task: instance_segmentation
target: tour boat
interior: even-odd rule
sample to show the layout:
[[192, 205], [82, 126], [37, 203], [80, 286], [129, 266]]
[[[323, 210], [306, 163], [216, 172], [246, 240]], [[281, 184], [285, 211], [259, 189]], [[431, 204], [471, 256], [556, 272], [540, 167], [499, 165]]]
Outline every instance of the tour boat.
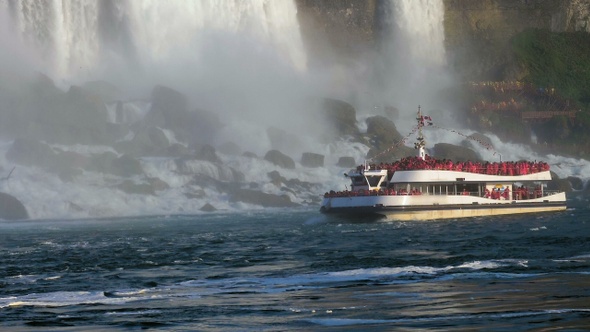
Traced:
[[422, 127], [432, 118], [422, 115], [419, 107], [416, 128], [418, 135], [415, 147], [418, 151], [417, 156], [403, 158], [391, 163], [366, 163], [343, 174], [351, 180], [350, 190], [336, 192], [332, 191], [325, 194], [321, 206], [321, 212], [345, 217], [368, 218], [376, 217], [388, 220], [427, 220], [534, 213], [566, 210], [566, 193], [547, 190], [547, 182], [552, 179], [548, 163], [523, 161], [513, 162], [481, 162], [440, 160], [426, 155]]

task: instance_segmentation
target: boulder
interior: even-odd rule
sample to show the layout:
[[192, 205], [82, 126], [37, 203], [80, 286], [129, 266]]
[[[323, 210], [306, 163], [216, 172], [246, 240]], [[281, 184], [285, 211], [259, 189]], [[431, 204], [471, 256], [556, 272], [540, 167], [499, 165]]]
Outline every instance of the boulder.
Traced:
[[199, 210], [205, 212], [213, 212], [218, 210], [214, 207], [214, 206], [209, 203], [207, 203], [203, 205]]
[[334, 132], [336, 136], [350, 136], [357, 137], [359, 134], [356, 117], [356, 109], [350, 104], [340, 100], [326, 98], [323, 100], [322, 107], [325, 118], [333, 127]]
[[570, 176], [566, 179], [569, 181], [571, 185], [573, 190], [583, 190], [584, 188], [584, 183], [582, 179], [578, 177]]
[[196, 155], [196, 159], [208, 161], [215, 163], [221, 163], [221, 160], [217, 155], [214, 147], [206, 144], [201, 147], [198, 151]]
[[0, 193], [0, 219], [9, 220], [15, 220], [28, 219], [29, 217], [27, 210], [24, 206], [18, 199], [11, 195], [4, 193]]
[[118, 152], [137, 157], [162, 154], [166, 148], [170, 146], [170, 142], [167, 136], [161, 128], [151, 126], [153, 127], [148, 127], [139, 129], [131, 140], [118, 142], [115, 144], [115, 148]]
[[324, 165], [324, 157], [323, 155], [309, 152], [306, 152], [302, 154], [301, 163], [303, 166], [312, 168], [323, 167]]
[[240, 202], [268, 207], [293, 207], [299, 205], [290, 201], [289, 196], [285, 195], [278, 196], [280, 195], [269, 194], [254, 190], [248, 189], [236, 189], [231, 191], [230, 196], [230, 202]]
[[394, 123], [390, 120], [383, 116], [374, 116], [366, 119], [367, 129], [366, 134], [370, 142], [370, 146], [380, 150], [384, 150], [398, 143], [403, 139], [402, 135], [398, 131]]
[[547, 184], [547, 190], [554, 191], [572, 192], [572, 186], [570, 182], [566, 179], [561, 179], [557, 177], [554, 177], [553, 180], [549, 181]]
[[264, 159], [270, 162], [279, 167], [287, 169], [295, 169], [295, 163], [293, 159], [277, 150], [271, 150], [266, 153]]
[[354, 157], [344, 156], [345, 157], [340, 157], [336, 165], [339, 167], [347, 168], [351, 168], [357, 166], [356, 161]]
[[190, 112], [187, 97], [181, 93], [170, 88], [162, 86], [156, 86], [151, 93], [152, 105], [150, 110], [146, 115], [144, 119], [145, 125], [158, 127], [168, 129], [173, 131], [179, 140], [189, 143], [213, 143], [216, 135], [224, 125], [216, 114], [203, 110], [197, 109]]
[[120, 176], [125, 177], [130, 177], [135, 175], [139, 175], [143, 174], [143, 169], [139, 160], [128, 155], [124, 155], [120, 157], [113, 160], [111, 166], [110, 173]]
[[20, 138], [15, 140], [6, 154], [6, 158], [10, 161], [23, 165], [30, 166], [38, 166], [42, 167], [47, 165], [51, 165], [55, 162], [55, 158], [57, 155], [49, 145], [38, 141], [26, 138]]

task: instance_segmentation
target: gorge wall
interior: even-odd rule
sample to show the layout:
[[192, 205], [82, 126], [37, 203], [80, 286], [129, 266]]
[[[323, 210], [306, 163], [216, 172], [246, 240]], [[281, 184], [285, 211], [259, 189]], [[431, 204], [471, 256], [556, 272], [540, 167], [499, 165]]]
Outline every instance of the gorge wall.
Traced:
[[[509, 42], [514, 35], [531, 28], [545, 29], [557, 32], [569, 32], [582, 31], [590, 33], [590, 0], [454, 0], [440, 0], [444, 2], [445, 12], [444, 26], [445, 32], [445, 45], [449, 64], [462, 79], [469, 80], [485, 80], [518, 79], [522, 74], [512, 59]], [[309, 52], [322, 59], [336, 54], [341, 55], [345, 54], [350, 58], [362, 55], [364, 51], [379, 50], [379, 42], [390, 15], [391, 0], [362, 0], [328, 1], [296, 0], [303, 37]]]

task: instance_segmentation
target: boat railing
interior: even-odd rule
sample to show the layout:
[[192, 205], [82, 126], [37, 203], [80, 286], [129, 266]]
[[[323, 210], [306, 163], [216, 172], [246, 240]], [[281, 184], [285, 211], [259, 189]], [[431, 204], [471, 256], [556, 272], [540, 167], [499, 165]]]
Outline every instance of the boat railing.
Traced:
[[324, 193], [324, 198], [345, 197], [370, 196], [418, 196], [422, 195], [435, 196], [471, 196], [502, 200], [527, 200], [549, 196], [563, 192], [558, 190], [545, 190], [541, 192], [533, 191], [526, 193], [522, 193], [512, 192], [510, 196], [501, 195], [497, 197], [486, 197], [486, 194], [480, 194], [479, 192], [459, 191], [452, 193], [426, 193], [416, 190], [407, 191], [405, 190], [383, 189], [385, 190], [364, 190], [352, 191], [348, 190], [342, 191], [332, 191]]

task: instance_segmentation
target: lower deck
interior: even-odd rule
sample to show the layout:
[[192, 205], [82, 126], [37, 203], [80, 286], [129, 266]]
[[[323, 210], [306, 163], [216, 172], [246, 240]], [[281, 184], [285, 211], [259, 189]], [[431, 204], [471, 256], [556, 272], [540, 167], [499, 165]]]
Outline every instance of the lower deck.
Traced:
[[321, 209], [322, 213], [333, 214], [348, 217], [378, 216], [390, 220], [426, 220], [490, 216], [561, 211], [567, 209], [565, 194], [563, 192], [525, 200], [499, 200], [485, 197], [454, 195], [413, 195], [337, 197], [324, 198]]

